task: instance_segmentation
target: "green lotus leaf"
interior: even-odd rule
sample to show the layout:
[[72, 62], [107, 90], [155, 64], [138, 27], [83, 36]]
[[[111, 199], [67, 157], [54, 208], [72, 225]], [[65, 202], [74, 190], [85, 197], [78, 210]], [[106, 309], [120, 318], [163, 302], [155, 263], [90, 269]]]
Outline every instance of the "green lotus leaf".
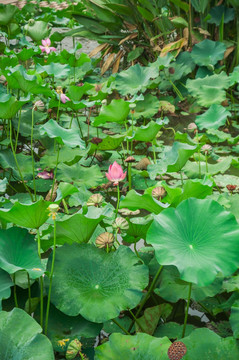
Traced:
[[[162, 159], [159, 164], [159, 166], [163, 166], [166, 170], [165, 172], [176, 172], [181, 170], [191, 156], [195, 153], [197, 149], [197, 145], [194, 145], [194, 146], [182, 143], [175, 141], [172, 146], [171, 149], [165, 152]], [[150, 173], [150, 168], [154, 169], [154, 165], [149, 165], [148, 169]], [[157, 170], [157, 163], [155, 167]]]
[[[117, 317], [122, 310], [131, 309], [138, 305], [142, 297], [142, 290], [148, 285], [148, 268], [144, 265], [140, 264], [139, 260], [129, 248], [121, 246], [114, 252], [108, 253], [89, 244], [76, 244], [70, 245], [66, 244], [56, 250], [56, 256], [52, 292], [52, 302], [59, 310], [70, 316], [75, 316], [79, 314], [88, 320], [99, 323]], [[51, 260], [48, 261], [48, 270], [51, 265]]]
[[[180, 275], [176, 267], [172, 266], [166, 266], [162, 271], [159, 279], [159, 283], [158, 287], [154, 290], [157, 295], [170, 302], [174, 303], [181, 299], [187, 299], [188, 295], [188, 283], [180, 279]], [[212, 297], [219, 293], [222, 287], [223, 280], [222, 276], [217, 276], [213, 283], [208, 286], [200, 287], [195, 284], [192, 285], [191, 299], [196, 301], [200, 301], [208, 297]]]
[[157, 214], [161, 212], [164, 208], [168, 207], [168, 204], [161, 203], [161, 202], [155, 199], [150, 195], [146, 193], [142, 195], [142, 194], [138, 193], [134, 190], [130, 190], [124, 198], [120, 202], [120, 208], [127, 208], [131, 210], [145, 209], [146, 210], [153, 213]]
[[135, 336], [128, 336], [117, 333], [113, 333], [110, 337], [109, 341], [106, 343], [97, 347], [95, 353], [95, 360], [119, 360], [123, 359], [138, 360], [142, 359], [147, 360], [168, 360], [167, 351], [171, 344], [170, 340], [166, 337], [158, 339], [151, 336], [143, 333], [139, 333]]
[[8, 74], [6, 74], [6, 78], [8, 82], [8, 86], [11, 88], [18, 89], [22, 90], [24, 93], [39, 94], [43, 94], [48, 97], [52, 97], [52, 93], [51, 89], [45, 86], [40, 85], [36, 76], [27, 74], [23, 66], [17, 66], [14, 68], [10, 68]]
[[[103, 324], [103, 330], [107, 333], [109, 334], [117, 332], [118, 333], [125, 334], [125, 333], [116, 323], [111, 320], [109, 320]], [[113, 319], [116, 320], [124, 329], [128, 329], [132, 322], [132, 320], [130, 317], [126, 316], [120, 316], [120, 317]], [[133, 332], [135, 329], [135, 325], [132, 329]]]
[[[166, 336], [170, 339], [181, 339], [183, 329], [183, 325], [173, 322], [169, 322], [165, 323], [161, 323], [157, 328], [154, 333], [154, 337], [158, 337], [161, 338], [165, 336]], [[192, 324], [187, 324], [186, 329], [185, 336], [189, 336], [190, 335], [192, 331], [196, 329], [195, 326], [191, 325]]]
[[54, 356], [52, 346], [48, 338], [40, 333], [42, 329], [36, 321], [24, 311], [18, 308], [14, 308], [11, 312], [6, 312], [4, 311], [0, 312], [0, 356], [1, 360], [54, 360]]
[[23, 48], [20, 52], [16, 54], [17, 58], [21, 61], [25, 61], [30, 59], [39, 51], [34, 50], [34, 48]]
[[58, 166], [57, 179], [71, 183], [72, 181], [76, 184], [80, 186], [84, 185], [88, 188], [99, 185], [103, 182], [103, 176], [98, 165], [94, 165], [89, 168], [84, 167], [76, 163], [76, 164], [69, 166], [65, 164], [61, 164]]
[[239, 66], [238, 66], [236, 67], [235, 67], [232, 73], [231, 72], [229, 76], [230, 78], [230, 84], [231, 86], [237, 83], [239, 83]]
[[218, 61], [223, 59], [226, 48], [226, 47], [223, 43], [215, 41], [212, 41], [208, 39], [206, 39], [193, 46], [191, 54], [192, 58], [195, 63], [200, 66], [206, 66], [213, 65], [217, 64]]
[[72, 148], [78, 146], [82, 149], [85, 149], [85, 142], [81, 139], [80, 135], [80, 131], [75, 129], [66, 129], [60, 126], [57, 122], [52, 119], [51, 119], [46, 123], [40, 127], [40, 134], [43, 135], [47, 135], [51, 138], [55, 138], [58, 143], [63, 145], [64, 144]]
[[134, 119], [138, 119], [142, 117], [145, 118], [150, 118], [154, 116], [159, 110], [159, 101], [156, 96], [154, 96], [150, 94], [146, 94], [143, 101], [138, 101], [136, 105], [135, 112], [133, 115]]
[[234, 337], [237, 339], [239, 338], [239, 300], [237, 300], [233, 305], [231, 309], [230, 322], [233, 332]]
[[129, 140], [133, 139], [137, 141], [149, 142], [153, 140], [159, 131], [164, 125], [165, 124], [161, 124], [154, 121], [150, 121], [146, 126], [141, 126], [136, 128], [134, 133], [132, 137], [128, 137]]
[[[99, 335], [103, 325], [101, 324], [93, 323], [88, 321], [81, 316], [69, 316], [56, 309], [51, 303], [49, 315], [48, 330], [48, 336], [52, 343], [53, 347], [55, 351], [62, 352], [66, 351], [67, 347], [71, 341], [77, 338], [80, 339], [81, 337], [88, 338], [94, 338]], [[37, 311], [37, 317], [39, 317], [39, 308]]]
[[67, 78], [69, 74], [70, 70], [70, 66], [66, 64], [53, 63], [53, 62], [48, 65], [45, 65], [43, 66], [39, 64], [37, 64], [36, 69], [38, 73], [42, 73], [46, 72], [49, 75], [53, 76], [58, 79]]
[[[70, 244], [77, 243], [87, 243], [90, 239], [94, 232], [97, 226], [105, 217], [104, 209], [94, 208], [96, 207], [90, 207], [88, 211], [87, 215], [79, 214], [75, 214], [70, 217], [66, 220], [56, 222], [56, 231], [57, 241], [56, 239], [58, 245], [62, 245], [66, 243]], [[53, 245], [53, 233], [49, 242], [44, 240], [44, 244], [48, 244], [48, 249], [52, 243]]]
[[25, 30], [27, 31], [27, 35], [31, 37], [32, 40], [38, 42], [38, 43], [43, 39], [47, 38], [49, 35], [50, 30], [48, 26], [48, 23], [44, 21], [35, 21], [31, 24], [29, 24], [25, 25]]
[[119, 146], [123, 141], [125, 137], [124, 135], [119, 135], [121, 134], [117, 135], [112, 136], [112, 135], [105, 137], [102, 141], [102, 142], [97, 145], [95, 144], [91, 144], [90, 153], [90, 154], [97, 150], [101, 151], [101, 150], [105, 151], [110, 150], [114, 150], [118, 148]]
[[183, 360], [217, 360], [224, 360], [225, 358], [228, 360], [236, 360], [239, 356], [239, 350], [238, 345], [236, 340], [231, 337], [223, 338], [218, 335], [214, 332], [206, 328], [200, 328], [191, 332], [191, 334], [183, 339], [180, 340], [186, 345], [187, 349], [187, 353], [183, 356]]
[[168, 318], [171, 313], [173, 309], [172, 305], [165, 303], [153, 307], [149, 307], [144, 310], [144, 315], [137, 319], [137, 323], [135, 324], [137, 333], [138, 332], [144, 332], [150, 335], [153, 335], [156, 328], [161, 318], [165, 320]]
[[0, 118], [5, 119], [10, 119], [14, 117], [18, 111], [23, 105], [29, 101], [29, 98], [21, 98], [18, 100], [13, 96], [10, 94], [6, 94], [4, 93], [0, 95]]
[[[0, 155], [0, 164], [2, 168], [7, 169], [12, 169], [14, 175], [17, 179], [21, 180], [12, 151], [9, 149], [5, 149], [7, 150], [1, 150]], [[19, 167], [24, 178], [25, 179], [32, 179], [32, 160], [31, 156], [23, 154], [24, 153], [18, 153], [20, 154], [16, 154], [16, 156], [18, 163]]]
[[141, 239], [146, 239], [146, 235], [149, 227], [151, 224], [153, 220], [151, 216], [146, 216], [148, 217], [141, 217], [129, 219], [128, 220], [127, 218], [129, 227], [126, 231], [125, 235], [123, 234], [122, 233], [123, 239], [124, 241], [130, 243], [134, 243], [140, 240]]
[[231, 117], [231, 113], [222, 106], [217, 104], [214, 104], [210, 106], [210, 107], [206, 112], [196, 117], [196, 118], [195, 122], [200, 130], [205, 129], [217, 129], [221, 126], [224, 126], [226, 122], [228, 117]]
[[167, 209], [157, 216], [148, 231], [147, 238], [147, 242], [153, 245], [157, 261], [162, 265], [174, 265], [179, 269], [181, 279], [190, 282], [203, 286], [207, 286], [213, 282], [219, 272], [226, 276], [230, 275], [239, 267], [239, 244], [238, 240], [239, 231], [239, 227], [234, 216], [230, 213], [225, 211], [224, 208], [215, 201], [207, 199], [202, 200], [191, 198], [182, 202], [176, 209], [172, 208]]
[[5, 208], [0, 209], [0, 219], [1, 219], [7, 222], [11, 222], [19, 226], [20, 226], [32, 229], [37, 229], [45, 223], [48, 218], [49, 211], [47, 209], [51, 203], [43, 200], [40, 200], [36, 202], [31, 204], [23, 204], [19, 202], [15, 202], [11, 209], [3, 209]]
[[3, 178], [5, 179], [0, 180], [0, 193], [4, 193], [6, 190], [8, 182], [7, 178]]
[[2, 310], [2, 305], [1, 303], [3, 299], [8, 299], [11, 295], [11, 288], [13, 285], [13, 283], [9, 274], [3, 270], [1, 268], [0, 270], [0, 310]]
[[219, 26], [222, 20], [222, 16], [223, 17], [223, 21], [225, 24], [233, 20], [234, 18], [235, 12], [233, 8], [228, 8], [223, 5], [219, 5], [221, 6], [216, 6], [212, 8], [211, 8], [209, 13], [211, 17], [207, 22], [211, 24], [216, 24], [214, 25]]
[[13, 19], [17, 12], [18, 13], [19, 13], [19, 9], [17, 7], [10, 4], [4, 5], [5, 4], [0, 4], [0, 25], [4, 25], [5, 26], [9, 24]]
[[123, 71], [116, 75], [114, 86], [119, 93], [124, 96], [129, 95], [127, 94], [134, 95], [140, 91], [144, 91], [150, 83], [150, 79], [157, 77], [159, 72], [159, 68], [151, 66], [152, 67], [143, 67], [137, 64], [132, 66], [128, 69]]
[[231, 276], [227, 278], [224, 279], [223, 285], [222, 289], [229, 293], [231, 292], [238, 291], [239, 289], [239, 275], [234, 275], [236, 276]]
[[209, 0], [192, 0], [192, 5], [196, 11], [201, 12], [199, 13], [204, 13], [208, 4]]
[[94, 86], [92, 84], [88, 83], [84, 83], [84, 85], [82, 86], [77, 86], [73, 85], [69, 87], [68, 92], [69, 96], [72, 101], [80, 101], [83, 95], [87, 94], [89, 91], [90, 90], [94, 88]]
[[125, 101], [122, 99], [116, 100], [114, 99], [109, 105], [105, 106], [102, 107], [99, 116], [97, 116], [94, 120], [93, 124], [94, 126], [98, 126], [103, 124], [107, 122], [116, 122], [120, 123], [124, 122], [127, 117], [129, 113], [129, 103]]
[[195, 97], [199, 105], [206, 106], [204, 107], [209, 107], [213, 104], [219, 104], [226, 99], [226, 94], [225, 90], [230, 86], [230, 79], [224, 71], [219, 74], [215, 74], [211, 76], [207, 76], [203, 78], [193, 79], [195, 80], [188, 79], [186, 85], [187, 88], [190, 94]]
[[[224, 158], [221, 158], [219, 162], [215, 164], [212, 164], [208, 163], [208, 172], [210, 175], [214, 175], [220, 173], [224, 173], [230, 168], [232, 161], [232, 156], [228, 156]], [[189, 161], [185, 166], [183, 169], [183, 171], [188, 177], [193, 178], [198, 178], [199, 176], [199, 164], [196, 162]], [[207, 170], [205, 161], [200, 161], [201, 175], [205, 175], [207, 174]]]
[[29, 274], [32, 279], [38, 278], [44, 273], [44, 269], [38, 256], [37, 248], [37, 244], [34, 239], [34, 236], [29, 234], [26, 229], [14, 227], [5, 230], [0, 230], [0, 268], [6, 271], [10, 274], [12, 274], [20, 270], [26, 270]]

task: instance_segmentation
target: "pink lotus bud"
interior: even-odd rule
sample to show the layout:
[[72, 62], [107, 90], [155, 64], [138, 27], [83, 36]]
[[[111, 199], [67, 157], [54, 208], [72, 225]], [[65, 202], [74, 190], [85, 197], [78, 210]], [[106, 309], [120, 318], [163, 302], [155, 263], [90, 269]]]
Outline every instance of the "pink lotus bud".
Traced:
[[60, 98], [61, 102], [65, 104], [67, 102], [65, 101], [70, 101], [70, 98], [65, 95], [66, 94], [61, 93], [60, 96]]
[[126, 171], [124, 174], [122, 167], [115, 161], [112, 166], [111, 164], [109, 167], [108, 172], [109, 173], [105, 173], [108, 180], [114, 183], [114, 185], [118, 185], [119, 181], [120, 181], [124, 180], [126, 176]]
[[44, 170], [44, 171], [38, 173], [37, 175], [39, 178], [46, 179], [53, 179], [54, 175], [52, 172], [49, 172]]

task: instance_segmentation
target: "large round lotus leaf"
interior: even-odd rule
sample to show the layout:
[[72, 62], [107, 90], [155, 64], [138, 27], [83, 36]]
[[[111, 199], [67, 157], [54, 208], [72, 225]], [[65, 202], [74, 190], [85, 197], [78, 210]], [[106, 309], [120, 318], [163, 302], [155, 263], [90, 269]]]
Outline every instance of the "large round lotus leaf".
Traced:
[[164, 210], [161, 214], [157, 215], [147, 234], [147, 242], [153, 245], [157, 261], [162, 265], [175, 265], [179, 270], [181, 279], [198, 284], [200, 286], [205, 286], [211, 284], [219, 271], [225, 276], [232, 274], [239, 267], [239, 227], [234, 216], [230, 213], [225, 211], [223, 207], [213, 200], [205, 199], [203, 200], [191, 198], [182, 202], [176, 209], [172, 208]]
[[202, 66], [215, 65], [218, 61], [223, 59], [224, 53], [226, 49], [226, 46], [221, 42], [217, 42], [206, 39], [193, 46], [192, 52], [191, 53], [191, 54], [193, 61], [198, 65]]
[[[120, 311], [133, 308], [138, 305], [142, 297], [142, 290], [148, 285], [148, 268], [140, 263], [139, 260], [131, 250], [124, 246], [120, 246], [117, 251], [108, 253], [89, 244], [76, 244], [70, 245], [66, 244], [56, 250], [56, 255], [51, 302], [60, 310], [70, 316], [75, 316], [80, 314], [88, 320], [95, 322], [103, 322], [118, 316]], [[51, 266], [51, 259], [48, 263], [48, 270]]]
[[239, 348], [236, 341], [233, 337], [222, 338], [214, 332], [206, 328], [200, 328], [192, 332], [189, 336], [184, 338], [180, 340], [186, 345], [187, 349], [187, 353], [184, 355], [183, 360], [226, 360], [235, 360], [239, 359]]
[[[163, 268], [163, 269], [160, 275], [158, 287], [154, 290], [157, 295], [170, 302], [176, 302], [180, 299], [187, 299], [188, 297], [189, 284], [183, 280], [180, 279], [180, 275], [176, 267], [172, 266], [167, 266]], [[200, 287], [194, 283], [192, 287], [191, 297], [193, 300], [200, 301], [208, 297], [212, 297], [219, 293], [222, 287], [223, 277], [219, 275], [216, 278], [213, 283], [207, 286]]]
[[0, 360], [54, 360], [54, 356], [52, 346], [48, 338], [40, 333], [42, 329], [36, 321], [23, 310], [16, 308], [9, 313], [4, 311], [0, 312]]
[[2, 309], [1, 304], [2, 299], [6, 299], [10, 297], [11, 295], [11, 286], [13, 286], [13, 283], [9, 274], [3, 270], [1, 268], [0, 270], [0, 310]]
[[128, 336], [117, 333], [115, 333], [110, 336], [110, 340], [106, 343], [96, 348], [95, 355], [95, 360], [120, 360], [124, 359], [135, 360], [168, 360], [167, 351], [171, 343], [169, 339], [165, 337], [159, 339], [143, 333], [139, 333], [135, 336]]
[[34, 236], [29, 234], [26, 229], [13, 227], [7, 230], [0, 230], [0, 268], [1, 268], [11, 274], [12, 274], [20, 270], [26, 270], [29, 274], [32, 279], [39, 278], [44, 272], [41, 262], [38, 256], [37, 245], [34, 239]]
[[203, 129], [217, 129], [221, 126], [224, 126], [227, 120], [227, 118], [231, 116], [231, 113], [227, 110], [222, 105], [218, 104], [214, 104], [210, 106], [210, 107], [206, 112], [202, 114], [197, 116], [195, 122], [200, 130]]
[[237, 339], [239, 338], [239, 300], [237, 300], [233, 305], [231, 309], [230, 321], [231, 327], [232, 328], [234, 337]]

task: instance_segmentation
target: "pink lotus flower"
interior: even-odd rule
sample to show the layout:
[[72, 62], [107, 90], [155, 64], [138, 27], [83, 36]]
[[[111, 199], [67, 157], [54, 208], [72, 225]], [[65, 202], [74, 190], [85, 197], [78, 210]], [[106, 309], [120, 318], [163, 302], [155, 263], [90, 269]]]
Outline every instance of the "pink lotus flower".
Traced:
[[53, 179], [54, 175], [52, 172], [49, 172], [44, 170], [44, 171], [38, 173], [37, 175], [39, 178], [46, 179]]
[[49, 46], [51, 45], [51, 42], [49, 38], [48, 38], [44, 40], [42, 40], [42, 45], [39, 46], [43, 54], [43, 52], [46, 52], [48, 54], [52, 51], [56, 51], [56, 48], [54, 47]]
[[61, 93], [60, 96], [60, 98], [61, 102], [65, 104], [67, 102], [65, 101], [70, 101], [70, 98], [65, 95], [66, 94]]
[[126, 176], [126, 172], [124, 173], [122, 168], [116, 161], [113, 163], [114, 164], [109, 166], [108, 173], [105, 173], [105, 174], [109, 181], [113, 182], [115, 184], [113, 185], [118, 185], [119, 181], [120, 181], [124, 180]]

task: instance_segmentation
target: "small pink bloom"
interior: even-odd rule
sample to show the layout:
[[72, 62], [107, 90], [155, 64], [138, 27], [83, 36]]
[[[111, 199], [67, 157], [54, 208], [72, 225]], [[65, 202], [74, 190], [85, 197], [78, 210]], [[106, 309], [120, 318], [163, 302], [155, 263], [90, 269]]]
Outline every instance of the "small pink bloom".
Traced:
[[46, 179], [53, 179], [54, 176], [52, 172], [49, 172], [44, 170], [44, 171], [38, 173], [37, 175], [39, 178]]
[[52, 51], [56, 51], [56, 48], [54, 47], [49, 46], [51, 45], [51, 42], [49, 38], [48, 38], [44, 40], [42, 40], [42, 45], [39, 46], [43, 54], [43, 52], [46, 52], [48, 54]]
[[115, 184], [113, 185], [118, 185], [119, 181], [120, 181], [124, 180], [126, 176], [126, 172], [124, 173], [122, 168], [116, 161], [113, 163], [114, 164], [109, 166], [108, 173], [105, 173], [105, 174], [109, 181], [113, 182]]
[[61, 102], [65, 104], [67, 102], [65, 101], [70, 101], [70, 98], [65, 95], [66, 94], [61, 93], [60, 96], [60, 98]]

